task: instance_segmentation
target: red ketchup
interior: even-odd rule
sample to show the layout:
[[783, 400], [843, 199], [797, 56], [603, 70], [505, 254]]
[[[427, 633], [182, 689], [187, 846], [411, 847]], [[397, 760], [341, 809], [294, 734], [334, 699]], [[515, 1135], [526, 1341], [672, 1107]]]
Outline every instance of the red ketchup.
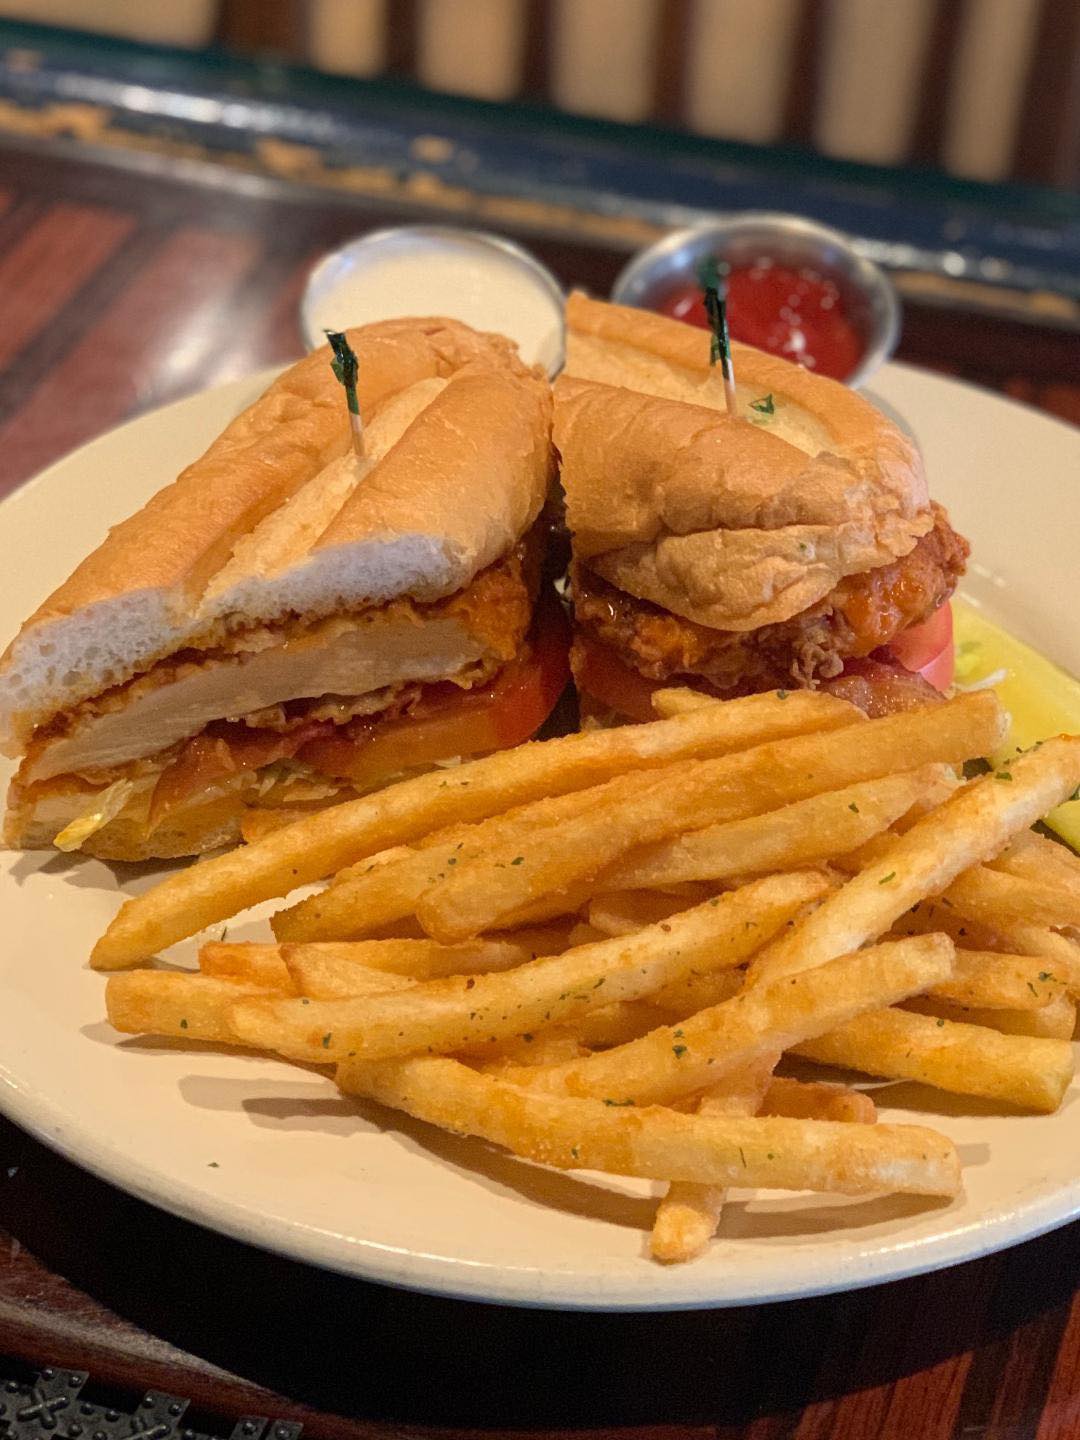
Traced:
[[[809, 267], [795, 270], [763, 258], [748, 266], [733, 267], [728, 275], [727, 305], [730, 334], [736, 339], [836, 379], [845, 380], [855, 369], [863, 352], [860, 337], [846, 316], [842, 297], [835, 283]], [[700, 286], [688, 283], [668, 293], [656, 307], [664, 314], [709, 329]]]

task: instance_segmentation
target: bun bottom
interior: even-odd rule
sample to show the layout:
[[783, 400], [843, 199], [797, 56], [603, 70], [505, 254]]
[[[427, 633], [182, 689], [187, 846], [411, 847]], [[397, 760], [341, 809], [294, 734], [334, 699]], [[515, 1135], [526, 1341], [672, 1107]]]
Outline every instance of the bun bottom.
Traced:
[[[253, 814], [274, 814], [271, 807], [250, 806], [236, 793], [176, 809], [149, 837], [141, 816], [120, 815], [87, 838], [77, 853], [107, 861], [134, 862], [188, 858], [241, 842], [244, 819]], [[86, 790], [52, 793], [46, 801], [8, 813], [4, 840], [12, 849], [45, 850], [54, 849], [54, 839], [62, 828], [85, 812], [87, 800]], [[344, 785], [338, 794], [326, 800], [327, 804], [352, 797], [354, 791]]]

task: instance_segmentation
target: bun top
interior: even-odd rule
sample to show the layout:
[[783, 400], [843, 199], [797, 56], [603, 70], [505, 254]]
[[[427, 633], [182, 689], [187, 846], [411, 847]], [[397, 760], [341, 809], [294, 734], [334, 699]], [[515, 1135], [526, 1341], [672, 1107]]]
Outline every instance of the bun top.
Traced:
[[293, 614], [311, 618], [408, 596], [427, 602], [455, 592], [514, 545], [540, 512], [552, 472], [550, 388], [541, 372], [523, 366], [511, 341], [444, 319], [389, 320], [347, 332], [359, 360], [358, 396], [365, 423], [365, 457], [353, 457], [344, 395], [332, 372], [328, 346], [313, 352], [284, 372], [190, 467], [108, 535], [24, 625], [0, 662], [0, 721], [11, 749], [43, 720], [140, 672], [176, 650], [211, 646], [224, 633]]
[[567, 304], [567, 365], [555, 388], [554, 430], [575, 554], [620, 589], [709, 627], [742, 632], [788, 619], [824, 598], [844, 576], [886, 565], [908, 553], [934, 523], [921, 461], [914, 443], [867, 401], [840, 384], [742, 344], [732, 345], [740, 416], [728, 416], [721, 376], [709, 366], [710, 337], [702, 330], [646, 311], [605, 304], [575, 293]]

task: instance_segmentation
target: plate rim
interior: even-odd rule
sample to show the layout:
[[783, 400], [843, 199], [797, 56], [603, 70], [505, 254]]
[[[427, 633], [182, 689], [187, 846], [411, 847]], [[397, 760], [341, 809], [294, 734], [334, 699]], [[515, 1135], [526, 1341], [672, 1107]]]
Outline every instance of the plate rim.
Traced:
[[[330, 1235], [322, 1245], [319, 1227], [278, 1222], [229, 1197], [209, 1197], [215, 1213], [207, 1216], [207, 1191], [187, 1179], [166, 1184], [157, 1171], [111, 1142], [92, 1139], [73, 1142], [57, 1122], [65, 1116], [61, 1106], [37, 1103], [0, 1063], [0, 1110], [34, 1137], [77, 1167], [161, 1210], [245, 1244], [359, 1280], [462, 1301], [558, 1311], [656, 1313], [780, 1303], [869, 1288], [972, 1262], [1080, 1220], [1080, 1171], [1071, 1185], [1036, 1194], [991, 1220], [974, 1220], [942, 1234], [909, 1241], [891, 1241], [887, 1253], [871, 1252], [840, 1260], [831, 1278], [781, 1288], [755, 1289], [751, 1277], [727, 1294], [710, 1293], [706, 1277], [716, 1273], [693, 1265], [658, 1268], [643, 1258], [641, 1278], [567, 1284], [569, 1275], [536, 1265], [505, 1266], [433, 1255], [419, 1256], [389, 1244]], [[557, 1299], [527, 1292], [526, 1285], [544, 1276], [556, 1276]], [[981, 1239], [977, 1249], [963, 1243], [976, 1232]], [[1060, 1208], [1063, 1193], [1069, 1196], [1066, 1209]], [[369, 1263], [347, 1263], [356, 1256]]]
[[[324, 1231], [315, 1226], [261, 1214], [251, 1205], [213, 1192], [193, 1181], [164, 1178], [160, 1169], [82, 1127], [68, 1132], [69, 1115], [60, 1103], [32, 1093], [0, 1059], [0, 1111], [63, 1158], [108, 1183], [187, 1222], [209, 1228], [239, 1242], [366, 1281], [464, 1301], [564, 1311], [647, 1312], [729, 1308], [786, 1301], [876, 1286], [965, 1263], [1066, 1226], [1080, 1217], [1080, 1172], [1071, 1183], [1038, 1190], [989, 1219], [981, 1218], [906, 1243], [902, 1236], [859, 1254], [814, 1263], [814, 1278], [755, 1288], [753, 1273], [731, 1280], [731, 1273], [690, 1266], [661, 1270], [643, 1259], [640, 1277], [604, 1277], [599, 1268], [589, 1272], [555, 1271], [534, 1263], [516, 1266], [407, 1251], [391, 1244]], [[286, 367], [277, 364], [179, 398], [122, 422], [52, 463], [0, 500], [0, 529], [9, 513], [49, 483], [55, 472], [135, 426], [152, 425], [165, 414], [213, 398], [241, 403]], [[1076, 437], [1074, 427], [1033, 407], [982, 387], [894, 362], [874, 378], [886, 380], [893, 369], [948, 387], [959, 386]], [[729, 1282], [718, 1294], [717, 1278]]]

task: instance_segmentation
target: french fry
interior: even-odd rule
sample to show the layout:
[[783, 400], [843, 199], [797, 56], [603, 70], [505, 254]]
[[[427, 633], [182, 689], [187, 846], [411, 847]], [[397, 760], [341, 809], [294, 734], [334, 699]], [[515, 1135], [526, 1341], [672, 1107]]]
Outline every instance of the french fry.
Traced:
[[587, 1052], [578, 1037], [569, 1029], [554, 1027], [536, 1035], [516, 1037], [489, 1047], [487, 1053], [479, 1054], [471, 1050], [456, 1058], [464, 1058], [470, 1065], [480, 1063], [485, 1072], [497, 1075], [521, 1066], [555, 1064], [578, 1058]]
[[936, 784], [943, 766], [928, 766], [918, 771], [887, 776], [811, 797], [773, 811], [724, 824], [689, 831], [673, 839], [632, 851], [598, 877], [599, 889], [642, 890], [683, 882], [710, 881], [813, 864], [846, 854], [892, 824]]
[[934, 769], [934, 777], [923, 796], [888, 829], [870, 838], [847, 854], [836, 856], [831, 863], [845, 874], [856, 874], [871, 864], [886, 857], [896, 836], [907, 832], [920, 819], [937, 809], [964, 785], [953, 767], [937, 765]]
[[[546, 1027], [542, 1032], [527, 1032], [530, 1037], [518, 1036], [470, 1046], [456, 1054], [455, 1058], [465, 1058], [469, 1063], [498, 1072], [511, 1065], [557, 1063], [582, 1056], [594, 1048], [604, 1048], [628, 1042], [667, 1022], [670, 1016], [644, 1000], [619, 1002], [597, 1008], [568, 1024]], [[564, 1051], [563, 1056], [549, 1060], [541, 1058], [548, 1049]]]
[[889, 933], [895, 935], [938, 933], [948, 934], [958, 948], [967, 948], [978, 952], [987, 951], [1025, 953], [1019, 946], [1007, 946], [998, 933], [961, 916], [944, 896], [937, 896], [918, 903], [897, 919]]
[[[1013, 1026], [1006, 1026], [1007, 1033], [1031, 1033], [1069, 1040], [1077, 1038], [1078, 1004], [1069, 994], [1064, 993], [1052, 1001], [1047, 1007], [1037, 1012], [1006, 1012], [1017, 1016]], [[1031, 1025], [1031, 1031], [1024, 1029], [1027, 1024]], [[990, 1011], [989, 1016], [997, 1013]], [[1039, 1030], [1040, 1021], [1043, 1028]]]
[[620, 1002], [599, 1007], [565, 1025], [547, 1027], [528, 1042], [519, 1037], [472, 1046], [458, 1053], [483, 1066], [508, 1062], [514, 1052], [522, 1051], [528, 1055], [528, 1064], [546, 1063], [538, 1061], [531, 1045], [541, 1038], [575, 1043], [578, 1051], [563, 1058], [575, 1058], [594, 1049], [602, 1049], [627, 1043], [668, 1022], [671, 1016], [645, 1000]]
[[257, 986], [287, 994], [296, 994], [295, 988], [277, 945], [251, 942], [208, 942], [200, 948], [198, 959], [200, 971], [204, 974], [224, 979], [245, 981]]
[[665, 1020], [683, 1019], [702, 1010], [730, 999], [744, 986], [744, 976], [742, 971], [721, 970], [717, 971], [692, 973], [681, 980], [660, 988], [649, 997], [649, 1003], [659, 1011], [666, 1012]]
[[319, 1000], [330, 1000], [381, 994], [391, 994], [410, 989], [420, 982], [410, 977], [366, 967], [354, 961], [321, 953], [313, 947], [285, 947], [283, 958], [294, 985], [294, 994]]
[[[499, 934], [532, 929], [542, 929], [572, 925], [579, 913], [588, 902], [595, 887], [590, 884], [584, 884], [544, 896], [537, 901], [500, 916], [497, 925], [491, 933]], [[419, 933], [424, 933], [416, 922]], [[710, 887], [710, 893], [718, 887]]]
[[751, 1063], [764, 1053], [824, 1034], [863, 1012], [917, 994], [949, 974], [953, 960], [953, 946], [945, 936], [925, 936], [887, 943], [839, 958], [814, 969], [742, 990], [733, 999], [654, 1031], [635, 1041], [575, 1063], [522, 1073], [520, 1083], [531, 1089], [611, 1100], [620, 1104], [664, 1104], [709, 1087], [730, 1070]]
[[230, 1027], [226, 1016], [239, 997], [266, 995], [266, 991], [257, 985], [203, 975], [143, 969], [110, 977], [106, 987], [107, 1018], [116, 1030], [129, 1034], [143, 1034], [228, 1044], [242, 1044]]
[[[1023, 912], [1028, 881], [985, 865], [976, 865], [963, 872], [943, 894], [918, 903], [896, 921], [892, 931], [903, 934], [922, 933], [939, 930], [950, 935], [963, 949], [995, 951], [1005, 954], [1011, 951], [1031, 957], [1044, 955], [1057, 961], [1058, 980], [1080, 994], [1080, 947]], [[1061, 907], [1056, 898], [1048, 903], [1060, 912]], [[991, 1004], [986, 999], [972, 1003]]]
[[1075, 898], [1080, 892], [1080, 856], [1064, 844], [1032, 830], [1019, 832], [997, 859], [991, 862], [991, 867], [1020, 877], [1057, 885], [1066, 890]]
[[[517, 933], [521, 930], [542, 929], [566, 926], [573, 927], [587, 908], [597, 887], [591, 882], [582, 883], [548, 894], [535, 901], [499, 916], [497, 924], [489, 934]], [[687, 898], [681, 909], [723, 888], [718, 886], [699, 887], [693, 892], [686, 886]], [[669, 893], [677, 893], [685, 887], [672, 886]]]
[[1045, 968], [1045, 964], [1036, 957], [986, 951], [970, 951], [958, 949], [953, 977], [935, 986], [927, 993], [935, 999], [973, 1008], [1033, 1011], [1046, 1006], [1063, 994], [1064, 984]]
[[836, 868], [844, 874], [855, 875], [869, 866], [885, 858], [900, 832], [899, 827], [895, 826], [885, 832], [873, 837], [846, 855], [837, 856], [833, 862]]
[[[653, 710], [658, 718], [669, 718], [725, 703], [714, 697], [687, 687], [668, 687], [654, 692], [651, 701]], [[817, 695], [822, 692], [809, 692]]]
[[240, 823], [241, 836], [245, 843], [251, 844], [288, 825], [306, 818], [312, 814], [312, 807], [289, 806], [261, 809], [248, 809], [241, 818]]
[[952, 1093], [990, 1098], [1027, 1110], [1050, 1113], [1059, 1106], [1073, 1074], [1072, 1044], [1062, 1040], [1004, 1035], [987, 1028], [913, 1013], [909, 1010], [892, 1008], [859, 1015], [826, 1034], [794, 1046], [794, 1053], [808, 1059], [885, 1078], [918, 1081]]
[[579, 926], [573, 917], [567, 916], [546, 925], [524, 925], [511, 930], [503, 929], [499, 933], [462, 943], [484, 947], [481, 953], [489, 958], [484, 964], [472, 965], [471, 969], [476, 972], [486, 969], [509, 968], [502, 965], [489, 963], [492, 954], [515, 948], [520, 953], [522, 962], [545, 955], [558, 953], [571, 947], [571, 934]]
[[[472, 825], [455, 826], [426, 838], [420, 848], [405, 852], [390, 864], [362, 862], [341, 872], [329, 888], [275, 915], [271, 923], [277, 939], [284, 941], [312, 941], [357, 938], [413, 913], [425, 893], [466, 861], [517, 843], [521, 831], [564, 826], [595, 807], [599, 788], [609, 793], [647, 787], [683, 767], [682, 762], [646, 774], [617, 777], [599, 787], [543, 799]], [[506, 916], [506, 922], [518, 925], [521, 915]], [[567, 902], [575, 909], [578, 899]]]
[[634, 1110], [563, 1096], [529, 1094], [508, 1082], [446, 1058], [425, 1056], [380, 1063], [349, 1061], [337, 1068], [338, 1085], [347, 1093], [365, 1096], [456, 1133], [478, 1136], [534, 1161], [561, 1169], [581, 1168], [651, 1179], [680, 1180], [722, 1186], [739, 1185], [858, 1194], [884, 1191], [951, 1197], [959, 1192], [959, 1163], [951, 1142], [935, 1131], [913, 1126], [858, 1126], [819, 1121], [684, 1114], [659, 1107]]
[[[381, 867], [392, 865], [410, 856], [416, 847], [412, 845], [398, 844], [381, 849], [374, 853], [366, 855], [360, 860], [337, 871], [334, 877], [335, 882], [350, 878], [360, 874], [368, 874]], [[427, 838], [422, 838], [417, 844], [427, 843]]]
[[586, 912], [588, 923], [592, 928], [608, 936], [615, 936], [631, 934], [647, 925], [654, 924], [709, 898], [708, 892], [700, 887], [693, 887], [694, 893], [677, 896], [657, 891], [614, 892], [598, 896], [589, 902]]
[[1055, 873], [1047, 866], [1041, 878], [990, 865], [973, 867], [960, 876], [947, 893], [956, 908], [996, 916], [1001, 924], [1022, 923], [1067, 928], [1080, 928], [1080, 889]]
[[508, 970], [544, 954], [557, 953], [562, 947], [562, 934], [552, 932], [526, 932], [504, 938], [483, 938], [456, 946], [442, 946], [428, 939], [379, 940], [285, 944], [277, 947], [284, 959], [301, 959], [309, 955], [328, 957], [342, 963], [351, 962], [371, 969], [422, 980], [439, 978], [450, 975], [474, 974]]
[[351, 1054], [374, 1060], [422, 1050], [447, 1053], [564, 1023], [610, 1003], [638, 999], [696, 969], [732, 967], [742, 962], [761, 941], [777, 931], [798, 909], [823, 891], [826, 883], [812, 871], [762, 879], [628, 937], [618, 937], [530, 962], [508, 972], [427, 981], [401, 993], [353, 1000], [238, 1004], [229, 1022], [248, 1041], [298, 1059], [342, 1059]]
[[1023, 953], [1045, 961], [1044, 973], [1047, 980], [1061, 980], [1074, 996], [1080, 996], [1080, 944], [1070, 938], [1044, 926], [1029, 924], [1012, 924], [1004, 929], [1001, 937], [1003, 942]]
[[[726, 1198], [724, 1187], [674, 1180], [658, 1204], [650, 1239], [651, 1254], [662, 1263], [684, 1263], [702, 1253], [715, 1233]], [[780, 1054], [776, 1050], [748, 1066], [732, 1072], [721, 1082], [703, 1095], [696, 1108], [700, 1115], [751, 1116], [757, 1114]]]
[[941, 1000], [930, 994], [907, 1001], [903, 1007], [918, 1013], [971, 1025], [983, 1026], [1007, 1034], [1071, 1040], [1076, 1024], [1076, 1005], [1063, 991], [1043, 1007], [1035, 1009], [986, 1008], [960, 1005]]
[[[339, 967], [350, 963], [369, 971], [381, 971], [390, 976], [409, 976], [415, 979], [429, 979], [452, 974], [471, 974], [512, 968], [545, 953], [553, 953], [562, 947], [570, 932], [523, 932], [507, 939], [484, 939], [446, 948], [426, 939], [381, 940], [290, 945], [209, 942], [200, 949], [199, 962], [203, 974], [249, 982], [284, 994], [313, 993], [297, 990], [289, 963], [312, 958]], [[365, 993], [338, 989], [333, 994]], [[384, 989], [395, 988], [392, 981]]]
[[445, 855], [434, 850], [418, 850], [392, 865], [376, 868], [365, 874], [345, 872], [326, 889], [274, 915], [270, 926], [279, 942], [313, 942], [357, 940], [386, 924], [410, 915], [419, 899], [438, 872], [436, 867], [455, 857], [452, 845]]
[[[1000, 736], [1004, 720], [998, 703], [989, 691], [963, 696], [927, 710], [910, 711], [867, 721], [858, 727], [858, 744], [839, 744], [828, 733], [797, 736], [715, 759], [694, 761], [662, 782], [632, 776], [629, 788], [611, 780], [605, 793], [595, 792], [596, 804], [571, 824], [536, 827], [523, 822], [517, 834], [508, 826], [498, 851], [463, 860], [451, 873], [440, 873], [416, 906], [417, 919], [431, 936], [447, 944], [497, 926], [500, 916], [592, 877], [636, 844], [662, 840], [686, 829], [740, 818], [857, 781], [877, 778], [897, 768], [897, 753], [904, 755], [905, 768], [957, 759], [957, 750], [968, 750], [977, 737]], [[1070, 742], [1057, 740], [1028, 758], [1027, 773], [1043, 754], [1048, 758], [1034, 773], [1049, 775], [1051, 755]], [[1080, 738], [1058, 767], [1063, 774], [1080, 770]], [[1052, 785], [1026, 787], [1038, 799]], [[693, 711], [686, 719], [713, 712]]]
[[381, 926], [363, 938], [384, 940], [391, 939], [424, 939], [428, 938], [420, 928], [414, 917], [410, 916], [385, 926]]
[[849, 1086], [832, 1082], [803, 1081], [788, 1077], [773, 1076], [770, 1081], [760, 1108], [760, 1114], [867, 1124], [874, 1124], [877, 1120], [877, 1108], [871, 1096]]
[[749, 697], [661, 721], [534, 742], [446, 770], [418, 776], [340, 806], [314, 813], [247, 846], [178, 871], [141, 896], [127, 900], [95, 947], [90, 962], [98, 969], [115, 969], [135, 964], [174, 943], [262, 901], [283, 896], [388, 847], [406, 843], [451, 824], [474, 822], [539, 798], [590, 787], [629, 770], [648, 768], [691, 756], [713, 756], [778, 737], [854, 723], [860, 712], [838, 699], [797, 692], [782, 700], [771, 694]]
[[1003, 953], [1014, 953], [1051, 962], [1040, 967], [1044, 978], [1050, 982], [1063, 984], [1075, 995], [1080, 995], [1080, 944], [1050, 927], [1025, 921], [1007, 920], [1004, 916], [984, 911], [988, 924], [961, 912], [947, 893], [918, 905], [901, 917], [893, 929], [903, 933], [924, 933], [937, 929], [951, 935], [959, 946], [977, 949], [990, 949]]
[[1071, 892], [1054, 880], [1036, 879], [993, 869], [987, 866], [977, 866], [960, 875], [948, 888], [947, 897], [951, 904], [967, 917], [996, 929], [1016, 923], [1059, 927], [1080, 925], [1080, 892]]
[[[999, 853], [1011, 836], [1065, 799], [1080, 782], [1080, 737], [1060, 737], [1012, 761], [1007, 781], [992, 773], [970, 783], [892, 842], [885, 855], [869, 864], [758, 957], [751, 968], [751, 980], [796, 973], [877, 938], [916, 903], [947, 888], [964, 870]], [[860, 742], [877, 722], [870, 721], [860, 732]]]
[[[651, 998], [645, 1000], [625, 1001], [600, 1007], [581, 1017], [566, 1028], [575, 1035], [581, 1045], [590, 1049], [602, 1049], [626, 1043], [669, 1021], [671, 1014], [651, 1004]], [[736, 978], [736, 972], [724, 972], [737, 986], [742, 982]]]
[[925, 791], [914, 803], [909, 811], [895, 822], [894, 828], [902, 833], [908, 829], [920, 818], [941, 805], [962, 786], [964, 782], [958, 768], [950, 766], [935, 766], [933, 772], [933, 776]]
[[[703, 1096], [697, 1111], [703, 1114], [755, 1114], [867, 1124], [877, 1123], [877, 1111], [871, 1096], [838, 1083], [806, 1082], [771, 1075], [778, 1056], [777, 1052], [765, 1055], [760, 1063], [734, 1073]], [[654, 1258], [664, 1263], [686, 1262], [702, 1253], [715, 1233], [727, 1192], [720, 1187], [673, 1181], [657, 1208], [649, 1246]]]

